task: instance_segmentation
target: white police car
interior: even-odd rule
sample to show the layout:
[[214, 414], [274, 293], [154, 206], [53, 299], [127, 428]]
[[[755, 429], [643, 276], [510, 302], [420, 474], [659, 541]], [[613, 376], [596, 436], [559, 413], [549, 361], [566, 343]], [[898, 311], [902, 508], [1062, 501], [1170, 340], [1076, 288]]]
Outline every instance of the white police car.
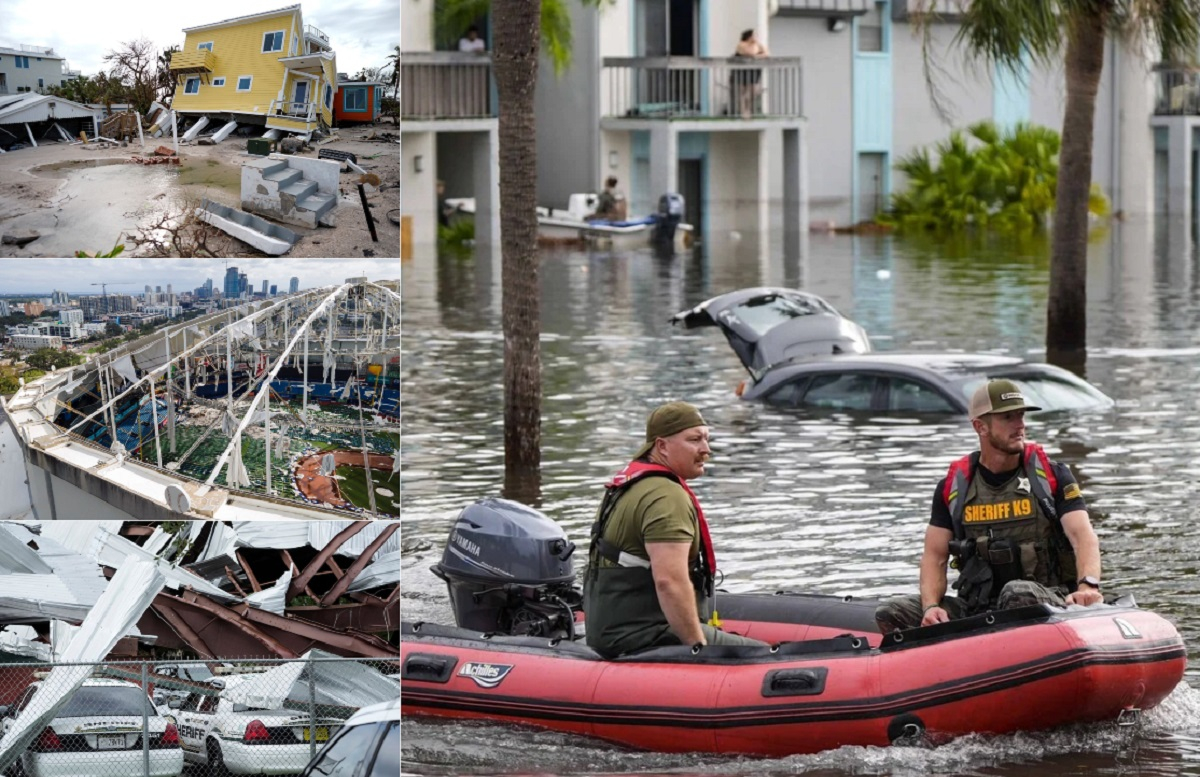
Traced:
[[[142, 738], [143, 713], [147, 718], [149, 737], [149, 777], [176, 777], [183, 769], [184, 758], [176, 725], [158, 713], [145, 690], [132, 682], [110, 679], [88, 679], [77, 689], [20, 757], [20, 770], [30, 777], [126, 777], [144, 774], [144, 756]], [[12, 727], [37, 693], [42, 691], [43, 681], [31, 683], [14, 706], [0, 706], [4, 732]]]
[[233, 676], [212, 681], [213, 691], [191, 693], [184, 701], [170, 700], [170, 715], [177, 725], [186, 760], [190, 763], [207, 765], [214, 774], [259, 775], [294, 774], [302, 770], [316, 749], [323, 745], [336, 733], [344, 721], [336, 718], [321, 718], [311, 722], [307, 713], [285, 709], [255, 709], [220, 697], [222, 687], [230, 687], [245, 678]]
[[304, 771], [302, 777], [398, 777], [400, 773], [400, 698], [376, 704], [362, 708], [347, 719], [338, 734], [321, 750]]

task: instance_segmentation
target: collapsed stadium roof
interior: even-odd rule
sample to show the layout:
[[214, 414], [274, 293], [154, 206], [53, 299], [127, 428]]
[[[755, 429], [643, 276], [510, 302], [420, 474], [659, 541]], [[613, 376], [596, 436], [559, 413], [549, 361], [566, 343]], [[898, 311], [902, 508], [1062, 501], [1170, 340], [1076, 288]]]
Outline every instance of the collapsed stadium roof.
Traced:
[[399, 515], [399, 373], [400, 296], [388, 284], [352, 279], [343, 284], [221, 310], [181, 324], [173, 324], [76, 367], [54, 372], [26, 386], [3, 405], [24, 459], [33, 519], [263, 519], [378, 518]]

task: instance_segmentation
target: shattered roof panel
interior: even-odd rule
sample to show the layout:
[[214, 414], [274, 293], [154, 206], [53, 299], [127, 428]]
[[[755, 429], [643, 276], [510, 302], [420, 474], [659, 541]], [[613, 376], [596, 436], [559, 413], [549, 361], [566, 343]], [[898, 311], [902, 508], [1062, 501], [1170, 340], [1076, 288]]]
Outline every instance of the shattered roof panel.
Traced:
[[[0, 576], [0, 623], [23, 623], [44, 621], [53, 618], [81, 621], [105, 591], [107, 582], [95, 562], [48, 537], [36, 535], [20, 524], [0, 524], [0, 547], [10, 552], [18, 548], [34, 553], [46, 571], [24, 572], [8, 567], [10, 573]], [[30, 546], [31, 542], [37, 545], [36, 551]]]
[[357, 708], [398, 698], [399, 688], [396, 682], [370, 665], [361, 662], [343, 659], [333, 654], [313, 648], [296, 660], [280, 665], [260, 674], [242, 677], [227, 686], [221, 695], [230, 701], [261, 709], [281, 709], [287, 699], [308, 704], [310, 699], [309, 680], [305, 678], [310, 669], [313, 682], [311, 697], [316, 704]]
[[351, 593], [399, 583], [401, 574], [401, 552], [397, 550], [386, 554], [378, 554], [373, 562], [364, 568], [355, 580], [347, 589], [347, 593]]
[[[335, 536], [355, 522], [347, 520], [331, 520], [318, 522], [302, 522], [240, 521], [234, 522], [233, 526], [237, 533], [238, 546], [256, 548], [291, 549], [308, 545], [319, 551], [332, 541]], [[347, 540], [338, 550], [339, 554], [358, 556], [388, 527], [389, 521], [368, 522], [362, 530]], [[400, 537], [397, 531], [377, 550], [376, 557], [400, 549]]]
[[4, 100], [0, 105], [0, 124], [38, 122], [57, 119], [80, 118], [91, 118], [96, 115], [95, 109], [57, 96], [29, 93], [16, 100]]

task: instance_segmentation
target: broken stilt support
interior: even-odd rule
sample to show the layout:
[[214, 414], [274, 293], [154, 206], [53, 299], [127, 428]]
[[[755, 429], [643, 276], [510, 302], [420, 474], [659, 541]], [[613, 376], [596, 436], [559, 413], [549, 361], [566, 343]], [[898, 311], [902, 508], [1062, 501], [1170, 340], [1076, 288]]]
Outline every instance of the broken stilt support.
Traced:
[[364, 186], [361, 182], [357, 186], [368, 227], [373, 241], [378, 243], [378, 239], [374, 221], [368, 205]]
[[31, 144], [36, 148], [38, 145], [34, 137], [30, 127], [28, 123], [25, 123], [25, 127], [27, 131]]

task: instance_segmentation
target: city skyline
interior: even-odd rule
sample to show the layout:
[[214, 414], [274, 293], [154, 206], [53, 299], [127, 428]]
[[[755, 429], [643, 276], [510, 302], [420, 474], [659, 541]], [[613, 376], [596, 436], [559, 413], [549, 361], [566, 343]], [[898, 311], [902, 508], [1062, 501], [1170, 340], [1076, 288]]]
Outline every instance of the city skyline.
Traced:
[[59, 290], [72, 296], [104, 294], [100, 282], [107, 283], [109, 294], [143, 295], [145, 286], [171, 286], [176, 294], [192, 293], [212, 278], [214, 289], [222, 289], [227, 266], [236, 267], [252, 281], [256, 292], [265, 280], [281, 289], [288, 288], [292, 276], [299, 279], [299, 291], [337, 284], [349, 277], [365, 276], [373, 280], [399, 279], [400, 265], [399, 260], [366, 258], [358, 260], [244, 258], [224, 260], [202, 259], [180, 259], [164, 261], [160, 259], [81, 259], [39, 260], [36, 264], [27, 265], [19, 260], [10, 260], [0, 263], [0, 295], [36, 294], [45, 297]]

